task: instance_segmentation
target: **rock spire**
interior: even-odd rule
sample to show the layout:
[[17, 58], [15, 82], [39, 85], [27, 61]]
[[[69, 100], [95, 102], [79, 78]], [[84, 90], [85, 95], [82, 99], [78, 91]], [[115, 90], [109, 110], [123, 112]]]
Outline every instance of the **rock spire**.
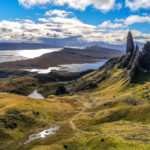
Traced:
[[127, 39], [126, 52], [127, 53], [132, 55], [134, 50], [134, 43], [131, 31], [129, 31], [128, 34]]

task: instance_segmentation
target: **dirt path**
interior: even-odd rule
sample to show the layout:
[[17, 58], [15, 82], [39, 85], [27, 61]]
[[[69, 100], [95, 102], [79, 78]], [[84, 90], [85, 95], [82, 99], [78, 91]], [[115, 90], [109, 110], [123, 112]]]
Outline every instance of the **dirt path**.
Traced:
[[75, 125], [73, 121], [74, 119], [81, 115], [81, 114], [84, 110], [83, 108], [82, 110], [71, 118], [70, 123], [74, 131], [75, 130], [79, 130]]
[[77, 128], [73, 121], [73, 120], [79, 116], [88, 108], [94, 107], [95, 106], [95, 102], [93, 100], [85, 103], [83, 103], [83, 107], [84, 106], [82, 110], [71, 118], [70, 123], [74, 131], [75, 130], [80, 130], [81, 132], [81, 130]]

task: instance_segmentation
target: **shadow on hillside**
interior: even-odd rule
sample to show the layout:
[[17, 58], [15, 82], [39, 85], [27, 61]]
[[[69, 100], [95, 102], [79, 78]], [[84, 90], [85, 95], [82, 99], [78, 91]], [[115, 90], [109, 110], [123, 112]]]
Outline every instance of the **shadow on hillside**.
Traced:
[[150, 82], [150, 72], [137, 72], [135, 77], [132, 81], [132, 83], [137, 84], [145, 84], [145, 82]]

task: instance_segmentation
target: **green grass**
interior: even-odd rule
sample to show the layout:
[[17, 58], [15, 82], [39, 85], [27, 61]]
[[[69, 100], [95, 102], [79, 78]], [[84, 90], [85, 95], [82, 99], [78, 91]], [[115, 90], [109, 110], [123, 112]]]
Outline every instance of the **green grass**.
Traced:
[[[54, 94], [55, 89], [51, 91], [50, 87], [57, 87], [57, 84], [51, 83], [45, 84], [40, 90], [47, 88], [45, 94], [49, 98], [42, 100], [37, 100], [13, 94], [4, 93], [0, 93], [0, 149], [11, 150], [66, 150], [64, 149], [73, 150], [149, 150], [150, 148], [150, 93], [150, 80], [149, 82], [150, 75], [149, 73], [145, 73], [142, 79], [143, 73], [136, 77], [134, 82], [130, 83], [125, 73], [125, 69], [118, 69], [117, 66], [111, 69], [104, 68], [90, 73], [77, 80], [65, 84], [67, 89], [71, 91], [70, 95], [56, 96], [50, 94]], [[22, 144], [27, 140], [29, 135], [37, 133], [56, 125], [60, 125], [61, 129], [55, 134], [42, 139], [38, 139], [26, 145]], [[8, 84], [5, 84], [4, 88], [8, 88]], [[91, 85], [96, 85], [94, 89]], [[26, 86], [30, 83], [26, 82]]]

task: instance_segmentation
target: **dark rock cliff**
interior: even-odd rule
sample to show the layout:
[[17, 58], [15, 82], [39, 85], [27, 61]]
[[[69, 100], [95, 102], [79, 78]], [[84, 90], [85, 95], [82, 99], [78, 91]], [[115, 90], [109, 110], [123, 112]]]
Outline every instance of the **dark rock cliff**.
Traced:
[[146, 70], [150, 70], [150, 42], [147, 42], [144, 46], [142, 50], [142, 54], [140, 63], [142, 70], [143, 68], [146, 72]]
[[[128, 34], [127, 39], [126, 53], [122, 56], [118, 58], [113, 59], [109, 62], [115, 65], [117, 63], [119, 68], [124, 68], [126, 69], [125, 73], [128, 78], [129, 78], [131, 82], [139, 71], [143, 71], [145, 72], [150, 71], [150, 42], [147, 42], [144, 46], [142, 50], [143, 51], [139, 51], [139, 49], [138, 45], [134, 46], [134, 42], [133, 39], [132, 34], [129, 30]], [[115, 59], [115, 64], [114, 62]]]
[[132, 34], [130, 30], [128, 33], [127, 40], [126, 53], [132, 55], [134, 50], [134, 44]]

